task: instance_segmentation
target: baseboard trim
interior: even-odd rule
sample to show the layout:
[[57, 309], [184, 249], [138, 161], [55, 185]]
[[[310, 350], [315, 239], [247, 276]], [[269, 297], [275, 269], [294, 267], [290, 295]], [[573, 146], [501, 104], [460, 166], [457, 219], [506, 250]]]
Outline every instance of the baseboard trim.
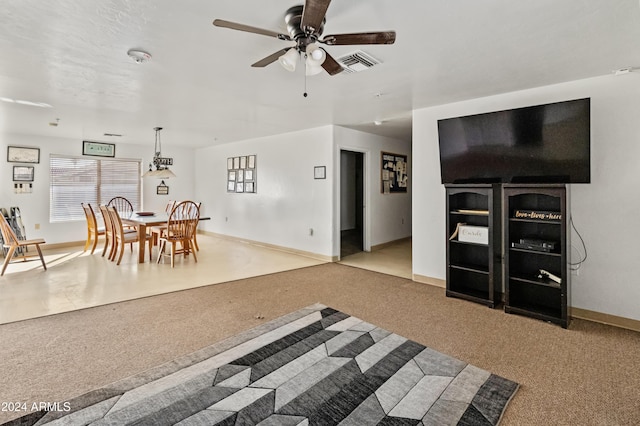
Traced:
[[442, 288], [446, 288], [446, 281], [444, 280], [422, 275], [417, 274], [413, 274], [412, 276], [414, 281], [419, 283], [426, 284]]
[[[80, 241], [73, 241], [57, 243], [48, 243], [41, 245], [42, 250], [57, 249], [81, 246], [81, 248], [85, 246], [86, 240]], [[98, 243], [96, 250], [101, 249], [105, 242], [101, 239]]]
[[640, 321], [623, 317], [598, 312], [580, 308], [572, 307], [571, 309], [572, 317], [576, 318], [623, 328], [638, 332], [640, 332]]
[[411, 236], [403, 238], [387, 242], [376, 245], [371, 246], [371, 252], [375, 251], [403, 242], [411, 240]]
[[248, 239], [207, 231], [200, 231], [199, 229], [198, 233], [233, 241], [240, 242], [271, 249], [307, 257], [326, 262], [337, 262], [340, 258], [337, 256], [328, 256], [306, 251], [291, 248]]

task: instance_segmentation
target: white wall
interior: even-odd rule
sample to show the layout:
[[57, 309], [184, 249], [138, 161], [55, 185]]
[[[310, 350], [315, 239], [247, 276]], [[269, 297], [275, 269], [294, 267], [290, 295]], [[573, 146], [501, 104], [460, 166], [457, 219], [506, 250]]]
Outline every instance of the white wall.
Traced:
[[[6, 163], [6, 156], [0, 159], [0, 207], [8, 208], [14, 206], [19, 206], [28, 238], [44, 238], [48, 244], [75, 241], [84, 241], [86, 237], [86, 224], [85, 220], [65, 223], [49, 223], [49, 162], [50, 154], [81, 156], [82, 150], [82, 140], [18, 135], [0, 136], [0, 152], [6, 155], [8, 145], [35, 147], [40, 148], [40, 164], [34, 164], [35, 172], [33, 192], [29, 194], [15, 194], [13, 190], [12, 171], [15, 163]], [[192, 149], [171, 147], [167, 147], [163, 155], [174, 158], [173, 170], [177, 177], [164, 182], [171, 188], [168, 196], [156, 196], [156, 187], [161, 180], [143, 179], [143, 208], [147, 210], [163, 210], [168, 199], [191, 199], [194, 195], [194, 184], [192, 168], [194, 154]], [[143, 165], [148, 164], [153, 152], [153, 145], [116, 144], [116, 158], [143, 159]], [[35, 224], [40, 224], [40, 230], [35, 229]]]
[[[198, 150], [195, 162], [196, 184], [196, 194], [203, 203], [203, 213], [212, 216], [212, 221], [201, 222], [201, 229], [208, 231], [326, 256], [332, 256], [332, 232], [333, 226], [331, 196], [334, 183], [333, 175], [332, 128], [327, 126], [302, 131], [242, 141]], [[227, 158], [252, 154], [257, 155], [257, 193], [251, 194], [227, 193]], [[326, 179], [314, 180], [314, 166], [326, 166]]]
[[[340, 150], [365, 152], [365, 223], [369, 224], [369, 231], [365, 238], [365, 248], [408, 237], [412, 235], [412, 196], [415, 179], [413, 174], [411, 142], [399, 140], [336, 126], [334, 130], [335, 150], [334, 164], [340, 164]], [[381, 151], [407, 155], [409, 181], [407, 193], [381, 194]], [[340, 215], [339, 185], [336, 190], [334, 217], [339, 221]], [[336, 227], [334, 237], [334, 253], [340, 253], [340, 244], [339, 227]], [[334, 179], [339, 182], [338, 168]]]
[[[344, 149], [369, 153], [370, 163], [365, 171], [371, 230], [370, 240], [373, 245], [411, 236], [411, 183], [407, 194], [380, 195], [380, 150], [407, 154], [411, 158], [410, 143], [334, 126], [318, 128], [274, 136], [241, 141], [198, 150], [195, 162], [197, 198], [203, 202], [203, 213], [213, 218], [201, 224], [203, 230], [330, 257], [338, 256], [340, 252], [340, 179], [340, 150]], [[228, 194], [226, 166], [227, 157], [257, 154], [257, 194]], [[326, 166], [326, 179], [313, 179], [313, 166]]]
[[[413, 274], [445, 279], [445, 191], [440, 179], [437, 123], [438, 119], [573, 99], [591, 97], [591, 184], [570, 185], [571, 212], [574, 224], [584, 239], [588, 252], [588, 258], [577, 275], [571, 278], [571, 305], [583, 309], [640, 320], [640, 286], [637, 281], [640, 274], [640, 234], [635, 226], [640, 210], [640, 119], [640, 75], [633, 73], [621, 77], [610, 76], [588, 79], [413, 111], [413, 148], [414, 164], [420, 164], [414, 171], [413, 216], [421, 218], [413, 223]], [[580, 240], [574, 232], [571, 237], [573, 262], [579, 259]]]

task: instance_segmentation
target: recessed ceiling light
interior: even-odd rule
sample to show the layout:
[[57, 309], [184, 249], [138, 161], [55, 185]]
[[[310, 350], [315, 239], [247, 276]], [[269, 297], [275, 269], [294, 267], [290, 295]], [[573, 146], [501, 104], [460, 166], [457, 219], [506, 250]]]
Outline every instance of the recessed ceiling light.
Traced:
[[378, 126], [382, 124], [383, 122], [379, 120], [375, 120], [374, 123], [377, 127]]
[[111, 137], [120, 137], [124, 136], [122, 134], [108, 133], [104, 133], [104, 136]]

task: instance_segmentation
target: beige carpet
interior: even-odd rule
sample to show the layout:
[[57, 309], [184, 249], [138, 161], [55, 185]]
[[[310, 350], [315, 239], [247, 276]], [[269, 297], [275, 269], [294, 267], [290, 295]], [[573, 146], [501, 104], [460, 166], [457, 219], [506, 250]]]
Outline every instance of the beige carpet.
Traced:
[[[327, 264], [313, 267], [94, 308], [0, 326], [0, 402], [52, 402], [71, 398], [191, 352], [269, 320], [317, 302], [334, 307], [449, 355], [520, 383], [520, 388], [503, 417], [501, 425], [640, 425], [640, 368], [640, 334], [575, 319], [567, 330], [532, 319], [511, 315], [468, 302], [444, 297], [444, 290], [396, 277], [335, 264]], [[0, 422], [15, 418], [25, 413], [0, 411]]]

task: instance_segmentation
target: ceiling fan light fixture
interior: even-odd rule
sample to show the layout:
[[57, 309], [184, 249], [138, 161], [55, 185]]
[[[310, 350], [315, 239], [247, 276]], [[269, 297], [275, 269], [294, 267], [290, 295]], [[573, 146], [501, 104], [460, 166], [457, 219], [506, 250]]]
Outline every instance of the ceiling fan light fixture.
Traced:
[[299, 57], [298, 51], [294, 48], [290, 48], [286, 53], [279, 57], [278, 61], [287, 71], [294, 72], [296, 68], [297, 61]]
[[306, 71], [305, 71], [307, 76], [311, 76], [316, 75], [322, 72], [323, 70], [324, 69], [320, 66], [318, 65], [314, 65], [310, 64], [307, 60], [306, 67]]
[[307, 64], [314, 66], [319, 66], [323, 64], [326, 58], [326, 52], [315, 43], [310, 43], [306, 48], [306, 57]]

